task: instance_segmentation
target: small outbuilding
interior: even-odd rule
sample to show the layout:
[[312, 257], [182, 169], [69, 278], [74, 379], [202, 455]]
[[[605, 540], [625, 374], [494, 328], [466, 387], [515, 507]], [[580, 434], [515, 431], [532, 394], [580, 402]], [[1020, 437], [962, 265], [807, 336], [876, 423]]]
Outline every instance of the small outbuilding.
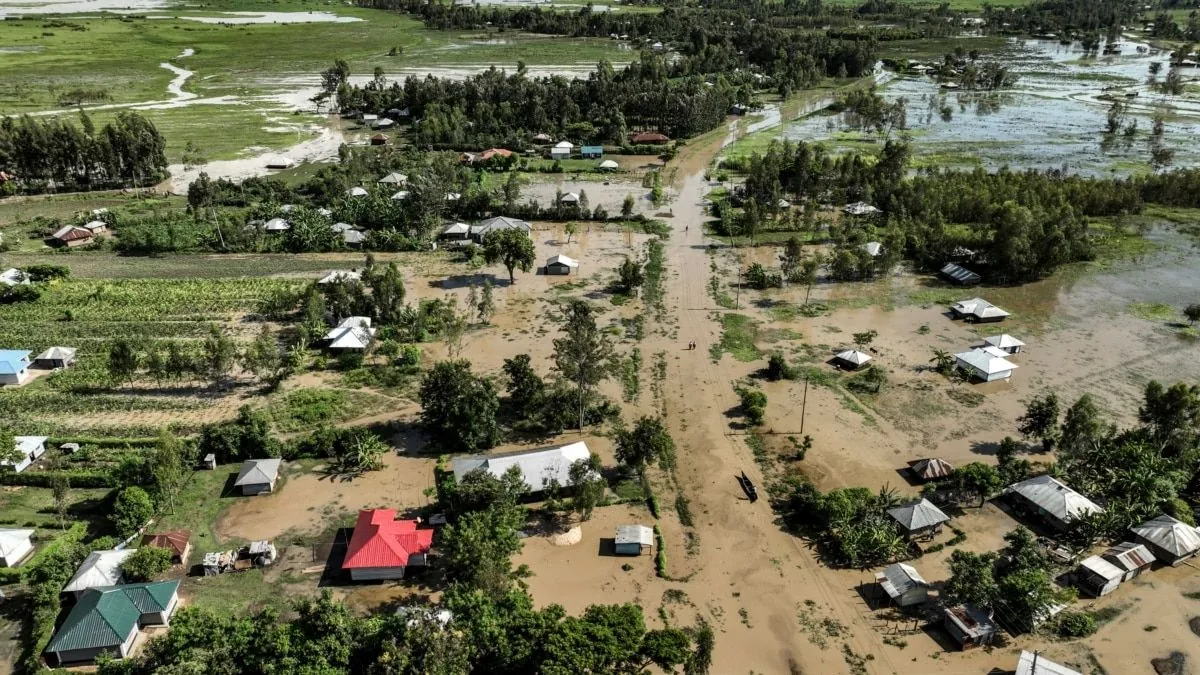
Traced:
[[1145, 544], [1154, 554], [1159, 561], [1172, 566], [1179, 566], [1200, 552], [1200, 530], [1166, 514], [1162, 514], [1131, 529], [1139, 542]]
[[484, 220], [471, 228], [471, 237], [477, 241], [481, 242], [486, 235], [492, 232], [509, 229], [513, 229], [521, 231], [530, 236], [533, 229], [528, 222], [518, 219], [502, 216], [498, 216]]
[[636, 556], [652, 552], [654, 543], [654, 536], [652, 528], [638, 524], [619, 526], [616, 531], [614, 542], [614, 552], [618, 555], [627, 555]]
[[910, 473], [919, 480], [923, 482], [945, 478], [949, 476], [955, 469], [949, 462], [939, 458], [928, 458], [916, 460], [910, 463]]
[[341, 237], [344, 244], [349, 247], [354, 248], [360, 247], [366, 242], [366, 234], [358, 230], [351, 229], [342, 232]]
[[931, 537], [939, 532], [943, 524], [950, 521], [950, 517], [927, 499], [923, 499], [888, 510], [888, 515], [895, 520], [910, 539]]
[[598, 166], [599, 170], [610, 171], [616, 170], [619, 168], [619, 164], [615, 161], [611, 160], [603, 160]]
[[55, 346], [49, 348], [37, 356], [34, 360], [34, 365], [43, 368], [53, 369], [66, 368], [74, 364], [77, 352], [76, 348], [59, 346]]
[[878, 214], [881, 210], [874, 206], [861, 201], [846, 204], [842, 209], [847, 215], [856, 216], [865, 216]]
[[563, 254], [558, 254], [548, 258], [544, 268], [547, 275], [569, 275], [571, 272], [579, 267], [579, 262]]
[[50, 238], [52, 245], [62, 246], [69, 248], [90, 244], [93, 240], [95, 235], [92, 231], [84, 227], [72, 226], [64, 226], [53, 233]]
[[1000, 350], [1009, 355], [1017, 354], [1021, 352], [1026, 343], [1008, 334], [1000, 334], [1002, 335], [990, 336], [985, 339], [985, 343], [990, 347]]
[[[990, 382], [1009, 379], [1017, 366], [1002, 356], [989, 352], [984, 349], [972, 349], [968, 351], [956, 354], [956, 367], [976, 379], [986, 382]], [[995, 349], [991, 346], [986, 349]]]
[[1022, 650], [1017, 665], [1014, 675], [1082, 675], [1078, 671], [1065, 667], [1042, 656], [1038, 653]]
[[16, 567], [34, 552], [34, 547], [31, 539], [34, 533], [34, 529], [0, 529], [0, 567]]
[[108, 231], [108, 224], [102, 220], [92, 220], [81, 226], [89, 230], [94, 234], [104, 233]]
[[336, 270], [330, 272], [317, 281], [317, 285], [325, 285], [337, 282], [359, 282], [362, 278], [362, 273], [355, 270]]
[[560, 204], [569, 205], [578, 205], [581, 199], [579, 193], [568, 192], [563, 194], [559, 200]]
[[633, 145], [662, 145], [670, 142], [670, 138], [664, 134], [655, 132], [644, 132], [634, 134], [630, 137]]
[[216, 470], [217, 466], [217, 461], [215, 453], [208, 453], [201, 459], [200, 467], [205, 470]]
[[192, 548], [190, 541], [190, 532], [186, 530], [171, 531], [144, 535], [141, 541], [141, 547], [150, 546], [169, 550], [172, 554], [172, 562], [176, 564], [185, 564]]
[[873, 357], [861, 351], [851, 349], [837, 353], [834, 357], [834, 364], [841, 368], [848, 370], [856, 370], [866, 365]]
[[973, 285], [982, 282], [982, 277], [978, 274], [954, 263], [947, 263], [939, 272], [941, 276], [952, 282], [962, 285]]
[[31, 351], [25, 350], [0, 349], [0, 385], [22, 385], [29, 377], [30, 357]]
[[1122, 570], [1122, 581], [1127, 581], [1136, 577], [1150, 568], [1156, 559], [1145, 545], [1134, 542], [1123, 542], [1106, 550], [1101, 556], [1106, 560]]
[[981, 298], [978, 297], [954, 303], [949, 308], [954, 318], [979, 323], [999, 322], [1009, 316], [1009, 312], [1002, 309]]
[[266, 459], [253, 459], [245, 461], [235, 481], [234, 486], [240, 488], [243, 495], [249, 496], [273, 492], [278, 477], [281, 460], [276, 458], [268, 458]]
[[603, 146], [582, 146], [580, 152], [581, 157], [585, 159], [597, 159], [602, 157], [604, 153]]
[[346, 350], [357, 351], [364, 351], [371, 345], [376, 330], [371, 327], [371, 317], [364, 317], [352, 316], [345, 319], [337, 326], [333, 328], [326, 334], [325, 338], [328, 342], [327, 346], [329, 350], [342, 351]]
[[971, 605], [964, 605], [944, 609], [943, 616], [943, 625], [949, 633], [964, 650], [993, 644], [999, 632], [999, 628], [990, 613]]
[[14, 436], [15, 451], [20, 455], [15, 461], [9, 460], [0, 461], [0, 467], [8, 467], [15, 473], [19, 473], [25, 470], [35, 461], [44, 455], [48, 438], [39, 436]]
[[295, 161], [285, 156], [275, 155], [276, 156], [271, 156], [266, 159], [264, 165], [266, 169], [280, 170], [292, 168], [295, 164]]
[[902, 563], [896, 563], [875, 574], [876, 582], [896, 606], [905, 607], [925, 603], [928, 598], [928, 590], [930, 586], [912, 566]]
[[63, 593], [74, 593], [77, 597], [88, 589], [112, 586], [122, 583], [124, 579], [120, 566], [136, 549], [128, 549], [92, 551], [80, 565], [73, 576], [63, 588]]
[[276, 217], [266, 221], [263, 225], [263, 231], [271, 233], [285, 232], [291, 229], [291, 225], [286, 219]]
[[1083, 560], [1076, 571], [1076, 580], [1080, 589], [1093, 596], [1098, 598], [1108, 594], [1115, 590], [1121, 582], [1123, 577], [1123, 571], [1100, 556], [1094, 555]]
[[383, 134], [376, 134], [370, 137], [370, 144], [373, 146], [382, 146], [388, 144], [388, 137]]

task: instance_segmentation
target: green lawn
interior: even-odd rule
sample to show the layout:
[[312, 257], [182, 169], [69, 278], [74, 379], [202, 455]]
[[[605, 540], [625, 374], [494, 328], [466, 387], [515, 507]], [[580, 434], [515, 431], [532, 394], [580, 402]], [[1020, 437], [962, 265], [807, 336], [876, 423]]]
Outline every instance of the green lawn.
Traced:
[[[53, 491], [47, 488], [25, 487], [7, 487], [0, 491], [0, 522], [6, 523], [2, 527], [27, 527], [40, 528], [49, 525], [57, 526], [58, 518], [54, 508]], [[84, 521], [92, 524], [92, 530], [103, 529], [105, 514], [104, 504], [110, 489], [88, 489], [74, 488], [69, 491], [66, 517], [68, 521]]]

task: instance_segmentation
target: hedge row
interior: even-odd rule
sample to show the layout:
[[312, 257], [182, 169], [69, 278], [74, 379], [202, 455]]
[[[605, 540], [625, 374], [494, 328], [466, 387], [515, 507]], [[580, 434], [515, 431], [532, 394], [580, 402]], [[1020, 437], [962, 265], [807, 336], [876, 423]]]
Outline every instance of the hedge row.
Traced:
[[664, 539], [659, 526], [656, 523], [653, 528], [656, 547], [655, 558], [655, 563], [657, 576], [664, 579], [670, 578], [668, 573]]
[[118, 487], [117, 482], [109, 472], [96, 470], [61, 470], [59, 471], [28, 471], [20, 473], [15, 473], [10, 471], [0, 472], [0, 485], [39, 487], [47, 488], [52, 487], [55, 479], [59, 477], [65, 477], [72, 488], [107, 488]]

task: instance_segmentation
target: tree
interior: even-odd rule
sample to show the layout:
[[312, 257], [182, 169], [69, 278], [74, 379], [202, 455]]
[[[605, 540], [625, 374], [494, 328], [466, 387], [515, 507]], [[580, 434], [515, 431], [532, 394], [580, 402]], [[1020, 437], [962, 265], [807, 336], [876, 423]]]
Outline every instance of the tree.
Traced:
[[1068, 455], [1081, 453], [1101, 439], [1104, 434], [1105, 427], [1100, 415], [1100, 411], [1089, 394], [1084, 394], [1066, 412], [1060, 435], [1060, 446], [1061, 452]]
[[715, 634], [708, 622], [700, 618], [700, 624], [693, 632], [694, 650], [685, 665], [685, 675], [708, 675], [710, 671], [712, 662], [712, 654], [715, 648]]
[[679, 629], [667, 628], [649, 631], [643, 636], [638, 655], [643, 661], [643, 668], [652, 663], [668, 673], [674, 673], [676, 666], [687, 664], [691, 654], [690, 650], [691, 642], [686, 633]]
[[126, 580], [131, 583], [149, 582], [159, 575], [171, 568], [173, 554], [170, 549], [154, 546], [142, 546], [129, 555], [120, 565], [121, 570]]
[[52, 492], [55, 512], [59, 519], [60, 527], [65, 527], [65, 517], [69, 508], [70, 486], [69, 478], [65, 475], [60, 473], [55, 475], [51, 478], [50, 485]]
[[367, 283], [371, 290], [371, 301], [374, 306], [374, 315], [382, 325], [393, 325], [397, 323], [405, 308], [404, 302], [406, 294], [403, 278], [395, 262], [389, 262], [381, 274], [370, 274], [367, 278]]
[[617, 287], [623, 294], [630, 295], [636, 295], [636, 290], [644, 284], [644, 274], [642, 264], [633, 260], [629, 256], [625, 256], [623, 262], [617, 267]]
[[135, 486], [129, 486], [118, 492], [109, 517], [114, 528], [121, 537], [127, 537], [134, 534], [153, 516], [154, 506], [150, 496], [142, 488]]
[[781, 274], [785, 282], [794, 282], [798, 280], [800, 275], [800, 267], [803, 256], [803, 251], [801, 243], [797, 237], [793, 236], [786, 241], [783, 254], [780, 255]]
[[765, 393], [757, 389], [746, 387], [740, 387], [736, 389], [740, 399], [740, 407], [742, 412], [746, 417], [749, 424], [756, 426], [761, 425], [764, 420], [767, 402], [767, 397]]
[[137, 346], [132, 340], [125, 338], [116, 338], [110, 343], [108, 357], [108, 374], [115, 380], [119, 382], [125, 382], [131, 385], [140, 364], [140, 357]]
[[563, 337], [554, 340], [554, 357], [556, 369], [562, 378], [575, 386], [578, 405], [579, 429], [583, 431], [587, 397], [591, 389], [610, 376], [613, 368], [613, 348], [610, 336], [599, 329], [596, 323], [594, 308], [585, 301], [573, 298], [568, 304], [564, 312]]
[[1193, 325], [1200, 321], [1200, 303], [1193, 303], [1186, 306], [1183, 310], [1183, 314], [1189, 323]]
[[462, 341], [468, 325], [468, 318], [465, 314], [461, 314], [453, 309], [454, 304], [452, 299], [450, 314], [443, 323], [441, 330], [442, 337], [447, 349], [447, 355], [451, 358], [455, 358], [460, 353], [462, 346]]
[[566, 243], [569, 244], [572, 238], [578, 231], [578, 224], [573, 221], [569, 221], [564, 226], [564, 232], [567, 237]]
[[583, 520], [589, 520], [596, 506], [603, 501], [607, 485], [601, 473], [602, 464], [598, 455], [591, 453], [589, 458], [578, 460], [571, 465], [569, 471], [569, 486], [572, 490], [571, 508]]
[[255, 339], [245, 350], [242, 355], [242, 366], [262, 382], [272, 388], [276, 387], [286, 376], [288, 368], [286, 354], [281, 348], [268, 326], [263, 325], [259, 334]]
[[488, 324], [496, 309], [493, 294], [493, 288], [490, 279], [485, 279], [483, 283], [481, 293], [475, 308], [480, 322], [484, 324]]
[[982, 507], [986, 500], [1000, 491], [1004, 484], [997, 470], [990, 465], [979, 462], [974, 462], [956, 468], [949, 477], [948, 482], [956, 489], [975, 496], [979, 499], [979, 507]]
[[825, 260], [823, 256], [819, 254], [814, 255], [804, 258], [800, 264], [798, 280], [806, 285], [806, 292], [804, 304], [808, 305], [812, 287], [817, 280], [819, 271]]
[[494, 597], [508, 591], [515, 576], [510, 557], [521, 550], [522, 544], [517, 531], [524, 526], [524, 510], [516, 506], [498, 504], [486, 510], [465, 513], [443, 529], [441, 540], [442, 560], [447, 580], [463, 583]]
[[766, 371], [766, 378], [771, 381], [779, 381], [785, 379], [791, 379], [794, 375], [792, 367], [788, 364], [785, 356], [780, 353], [772, 353], [768, 360], [768, 365]]
[[1041, 439], [1045, 453], [1051, 451], [1058, 431], [1059, 411], [1059, 402], [1055, 392], [1047, 392], [1041, 396], [1036, 396], [1027, 403], [1026, 412], [1022, 417], [1018, 418], [1018, 430], [1025, 439]]
[[237, 354], [236, 343], [215, 325], [210, 328], [210, 332], [203, 342], [202, 360], [205, 373], [212, 383], [217, 384], [224, 380], [232, 370]]
[[673, 467], [675, 458], [675, 444], [661, 418], [643, 416], [636, 421], [632, 430], [623, 430], [617, 435], [615, 455], [618, 461], [641, 473], [647, 465], [658, 463], [667, 468]]
[[941, 374], [946, 375], [952, 372], [956, 362], [953, 355], [939, 348], [935, 348], [930, 363], [934, 364], [935, 369]]
[[863, 332], [854, 333], [852, 337], [855, 345], [861, 350], [869, 347], [873, 340], [878, 337], [878, 331], [871, 329]]
[[545, 389], [544, 383], [531, 366], [531, 357], [527, 354], [521, 354], [504, 360], [502, 369], [508, 379], [506, 390], [508, 394], [510, 408], [514, 417], [521, 420], [527, 420], [536, 416], [542, 401]]
[[622, 202], [621, 215], [622, 219], [627, 219], [632, 218], [636, 202], [634, 196], [631, 194], [627, 194]]
[[151, 471], [153, 475], [155, 495], [158, 503], [168, 512], [173, 511], [178, 494], [184, 484], [186, 463], [184, 455], [186, 445], [178, 438], [163, 428], [156, 441], [155, 449], [151, 462]]
[[1179, 382], [1167, 388], [1155, 380], [1146, 385], [1142, 404], [1138, 412], [1139, 421], [1146, 427], [1154, 440], [1165, 445], [1170, 455], [1175, 455], [1192, 446], [1200, 428], [1200, 385], [1190, 385]]
[[950, 576], [946, 582], [942, 592], [952, 602], [970, 604], [979, 607], [989, 607], [999, 595], [999, 589], [993, 573], [996, 557], [993, 553], [980, 554], [957, 549], [952, 552], [949, 562]]
[[511, 229], [504, 229], [487, 233], [483, 240], [484, 258], [488, 264], [493, 264], [498, 261], [504, 265], [510, 275], [510, 283], [515, 283], [514, 270], [519, 268], [522, 272], [529, 272], [534, 264], [536, 255], [532, 240], [529, 235], [519, 230]]
[[499, 406], [499, 401], [492, 383], [471, 373], [470, 361], [440, 361], [425, 375], [420, 386], [419, 399], [422, 405], [421, 420], [432, 437], [447, 451], [466, 452], [489, 448], [495, 445], [498, 435], [496, 416]]
[[466, 513], [484, 511], [497, 506], [517, 506], [529, 490], [519, 466], [510, 466], [499, 478], [482, 468], [469, 472], [456, 481], [449, 482], [442, 486], [439, 503], [451, 521]]

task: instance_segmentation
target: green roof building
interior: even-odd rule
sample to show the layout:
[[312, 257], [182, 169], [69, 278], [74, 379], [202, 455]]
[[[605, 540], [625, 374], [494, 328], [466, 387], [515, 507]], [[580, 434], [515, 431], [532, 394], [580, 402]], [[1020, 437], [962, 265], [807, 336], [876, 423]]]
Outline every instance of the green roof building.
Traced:
[[166, 625], [178, 604], [179, 581], [156, 582], [92, 588], [83, 592], [47, 647], [46, 653], [59, 665], [74, 664], [93, 661], [102, 653], [108, 653], [115, 658], [123, 658], [129, 655], [141, 627], [149, 625]]

